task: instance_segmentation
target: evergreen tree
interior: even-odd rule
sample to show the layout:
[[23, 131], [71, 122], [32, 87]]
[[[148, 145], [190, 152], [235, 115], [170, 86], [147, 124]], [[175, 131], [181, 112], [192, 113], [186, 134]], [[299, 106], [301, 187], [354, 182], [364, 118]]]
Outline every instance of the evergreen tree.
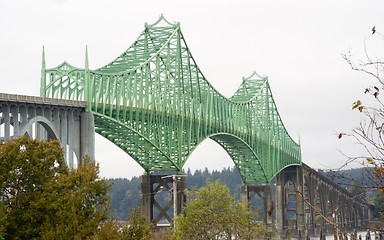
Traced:
[[384, 194], [378, 191], [376, 197], [374, 201], [374, 217], [375, 217], [379, 218], [384, 219]]
[[362, 201], [365, 201], [365, 191], [364, 191], [359, 183], [360, 182], [354, 181], [352, 185], [352, 188], [350, 192], [354, 197], [354, 198], [358, 199]]

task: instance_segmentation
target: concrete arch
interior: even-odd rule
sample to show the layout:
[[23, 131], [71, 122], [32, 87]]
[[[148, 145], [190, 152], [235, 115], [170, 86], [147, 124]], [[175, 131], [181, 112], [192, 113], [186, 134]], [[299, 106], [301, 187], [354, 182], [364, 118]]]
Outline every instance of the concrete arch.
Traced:
[[20, 130], [20, 135], [29, 134], [27, 135], [31, 136], [31, 133], [29, 132], [33, 124], [37, 123], [43, 126], [45, 130], [46, 130], [48, 134], [48, 138], [56, 140], [59, 139], [59, 136], [57, 132], [52, 124], [47, 118], [40, 116], [35, 116], [26, 123]]
[[298, 203], [298, 197], [296, 193], [297, 189], [297, 184], [295, 180], [296, 179], [288, 179], [285, 183], [283, 187], [285, 194], [285, 202], [286, 206], [285, 211], [286, 221], [288, 225], [293, 225], [288, 223], [289, 222], [294, 222], [294, 226], [297, 227], [297, 210], [298, 206], [297, 201]]

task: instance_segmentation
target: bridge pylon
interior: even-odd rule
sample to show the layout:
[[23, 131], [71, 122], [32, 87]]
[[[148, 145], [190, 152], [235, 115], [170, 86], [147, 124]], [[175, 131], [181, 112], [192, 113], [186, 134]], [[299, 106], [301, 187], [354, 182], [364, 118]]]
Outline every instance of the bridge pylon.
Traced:
[[[141, 191], [140, 195], [141, 209], [142, 213], [145, 215], [148, 222], [153, 222], [157, 227], [166, 226], [174, 226], [174, 216], [180, 214], [186, 201], [186, 196], [184, 191], [186, 187], [185, 175], [179, 175], [175, 174], [171, 175], [152, 175], [146, 174], [141, 176]], [[166, 204], [162, 205], [160, 199], [166, 200]]]
[[245, 185], [241, 186], [240, 195], [240, 199], [241, 203], [249, 209], [253, 211], [257, 211], [251, 202], [254, 197], [258, 195], [262, 201], [263, 210], [264, 214], [263, 216], [263, 220], [267, 227], [268, 235], [274, 232], [275, 228], [274, 207], [274, 203], [273, 198], [272, 189], [271, 185], [267, 184], [259, 184], [257, 185]]

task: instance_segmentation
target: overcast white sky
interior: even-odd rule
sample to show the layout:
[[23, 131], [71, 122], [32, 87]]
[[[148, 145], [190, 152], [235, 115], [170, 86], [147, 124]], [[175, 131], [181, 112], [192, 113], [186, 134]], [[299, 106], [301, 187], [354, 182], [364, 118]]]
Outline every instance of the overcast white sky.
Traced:
[[[162, 13], [170, 21], [180, 22], [183, 33], [195, 59], [210, 83], [227, 97], [231, 96], [240, 85], [242, 76], [248, 76], [255, 70], [261, 75], [267, 75], [279, 112], [288, 131], [294, 139], [301, 138], [303, 162], [314, 168], [335, 168], [341, 165], [345, 160], [338, 150], [353, 154], [355, 147], [348, 142], [338, 140], [335, 133], [349, 130], [359, 122], [359, 115], [351, 110], [352, 103], [363, 95], [364, 87], [373, 83], [368, 76], [352, 71], [340, 56], [351, 48], [359, 60], [365, 43], [369, 51], [378, 56], [384, 56], [384, 39], [377, 35], [371, 35], [371, 28], [375, 25], [379, 32], [384, 33], [384, 1], [365, 0], [361, 1], [342, 0], [310, 1], [306, 0], [274, 1], [243, 0], [234, 1], [214, 0], [174, 1], [78, 0], [0, 0], [0, 92], [25, 95], [39, 96], [42, 46], [45, 46], [47, 68], [55, 67], [65, 60], [76, 67], [84, 67], [85, 46], [88, 45], [90, 68], [94, 69], [107, 64], [127, 49], [143, 30], [145, 22], [154, 23]], [[96, 160], [101, 164], [101, 175], [107, 177], [129, 177], [141, 175], [143, 171], [139, 165], [121, 150], [97, 135]], [[192, 155], [185, 166], [194, 170], [207, 167], [211, 170], [234, 165], [228, 155], [215, 143], [208, 139], [202, 143]]]

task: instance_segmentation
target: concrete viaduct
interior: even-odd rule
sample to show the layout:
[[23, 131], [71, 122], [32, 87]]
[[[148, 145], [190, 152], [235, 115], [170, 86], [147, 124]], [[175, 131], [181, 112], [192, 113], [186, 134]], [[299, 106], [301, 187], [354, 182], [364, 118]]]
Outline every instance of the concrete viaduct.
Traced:
[[48, 98], [17, 95], [0, 93], [0, 140], [5, 140], [15, 138], [24, 135], [42, 140], [60, 140], [61, 144], [64, 149], [64, 159], [66, 164], [70, 167], [75, 167], [80, 163], [83, 156], [88, 155], [95, 160], [95, 145], [94, 134], [95, 136], [93, 115], [84, 111], [88, 103], [81, 101], [65, 100]]
[[[264, 219], [270, 232], [277, 231], [283, 235], [289, 231], [294, 235], [304, 234], [304, 230], [312, 234], [317, 234], [321, 231], [333, 231], [334, 227], [322, 219], [321, 214], [344, 229], [348, 230], [365, 227], [372, 218], [372, 212], [369, 205], [355, 198], [347, 191], [305, 164], [301, 166], [293, 166], [286, 168], [277, 174], [275, 186], [265, 185], [254, 185], [242, 186], [240, 195], [242, 203], [247, 204], [257, 194], [263, 201], [264, 207]], [[6, 140], [24, 135], [42, 140], [60, 140], [65, 152], [65, 161], [68, 166], [75, 167], [81, 162], [82, 157], [87, 154], [95, 160], [95, 136], [94, 118], [92, 114], [85, 111], [87, 103], [83, 101], [66, 100], [6, 94], [0, 94], [0, 140]], [[176, 182], [173, 178], [164, 178], [160, 175], [144, 175], [142, 179], [141, 192], [141, 199], [144, 212], [148, 218], [157, 221], [164, 216], [171, 223], [172, 219], [167, 211], [176, 204], [176, 214], [181, 212], [185, 197], [182, 193], [185, 186], [185, 177], [177, 177], [177, 194], [173, 194], [172, 198], [166, 206], [161, 206], [155, 199], [155, 195], [163, 189], [171, 191]], [[275, 199], [271, 193], [275, 190]], [[318, 209], [320, 213], [314, 209]]]
[[[275, 180], [275, 200], [272, 194], [273, 189], [270, 185], [248, 186], [242, 186], [241, 191], [241, 199], [244, 204], [249, 203], [252, 198], [257, 195], [263, 200], [264, 217], [264, 221], [267, 225], [270, 232], [277, 231], [281, 236], [285, 236], [289, 232], [294, 236], [304, 236], [305, 231], [312, 235], [319, 235], [321, 231], [328, 234], [333, 233], [335, 227], [326, 221], [321, 215], [336, 224], [344, 230], [349, 231], [366, 228], [373, 216], [370, 205], [353, 196], [346, 190], [315, 170], [303, 163], [302, 166], [293, 166], [286, 168], [277, 174]], [[267, 213], [272, 210], [272, 214]]]

